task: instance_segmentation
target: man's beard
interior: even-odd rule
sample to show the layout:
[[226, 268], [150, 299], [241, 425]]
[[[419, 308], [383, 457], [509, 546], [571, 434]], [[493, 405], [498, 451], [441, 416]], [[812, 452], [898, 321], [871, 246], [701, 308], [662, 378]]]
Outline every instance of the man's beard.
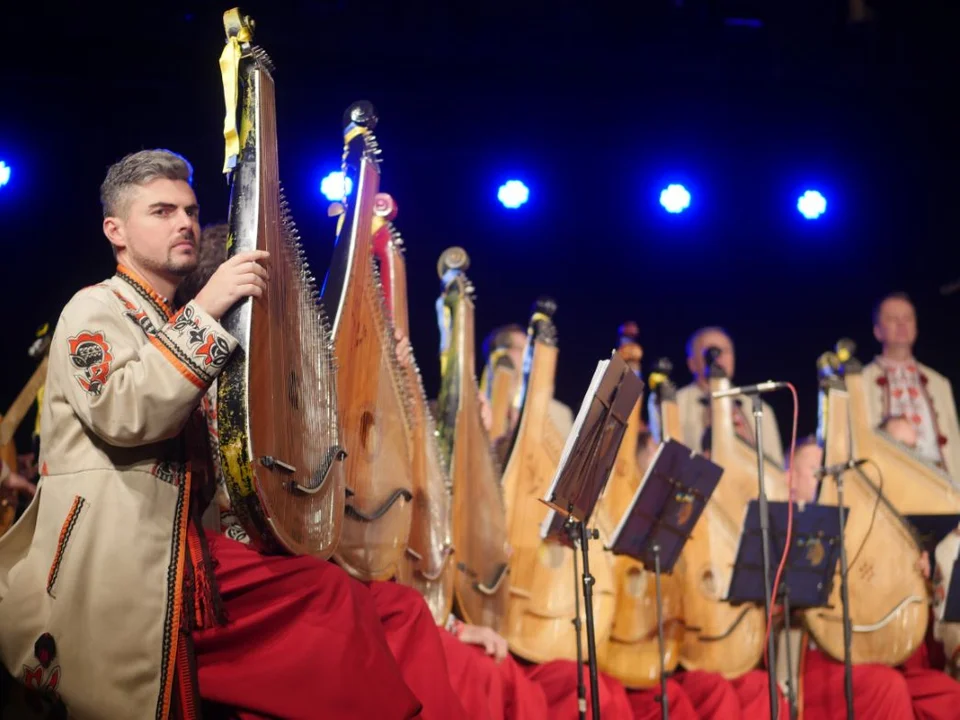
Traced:
[[198, 255], [195, 245], [193, 256], [176, 259], [172, 258], [173, 248], [170, 249], [165, 260], [161, 262], [155, 260], [135, 253], [134, 256], [140, 266], [153, 272], [161, 274], [180, 278], [184, 278], [196, 269], [198, 262]]

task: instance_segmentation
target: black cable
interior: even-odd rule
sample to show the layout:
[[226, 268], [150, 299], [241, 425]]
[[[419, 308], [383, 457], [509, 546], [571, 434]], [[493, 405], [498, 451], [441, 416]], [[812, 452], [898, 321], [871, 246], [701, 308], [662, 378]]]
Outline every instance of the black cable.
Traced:
[[[848, 568], [852, 568], [855, 564], [864, 547], [867, 540], [873, 528], [881, 501], [883, 498], [884, 479], [881, 467], [871, 459], [866, 459], [866, 463], [872, 465], [877, 471], [879, 479], [879, 488], [877, 488], [877, 499], [871, 517], [870, 523], [858, 550], [848, 565]], [[869, 480], [861, 470], [857, 467], [857, 472], [861, 474], [865, 479]]]

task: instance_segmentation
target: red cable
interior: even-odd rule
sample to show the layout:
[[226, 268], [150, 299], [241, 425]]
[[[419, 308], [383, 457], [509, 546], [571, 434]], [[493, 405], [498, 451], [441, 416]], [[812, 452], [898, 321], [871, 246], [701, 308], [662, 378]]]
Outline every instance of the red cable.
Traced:
[[778, 589], [791, 545], [792, 536], [793, 511], [795, 499], [793, 476], [794, 460], [797, 438], [798, 414], [798, 394], [796, 388], [790, 383], [786, 383], [793, 396], [793, 419], [789, 459], [787, 471], [788, 497], [789, 498], [787, 527], [784, 548], [771, 591], [771, 600], [770, 609], [767, 619], [766, 633], [764, 640], [764, 659], [769, 672], [776, 671], [771, 666], [767, 651], [770, 633], [772, 628], [773, 612], [776, 602]]

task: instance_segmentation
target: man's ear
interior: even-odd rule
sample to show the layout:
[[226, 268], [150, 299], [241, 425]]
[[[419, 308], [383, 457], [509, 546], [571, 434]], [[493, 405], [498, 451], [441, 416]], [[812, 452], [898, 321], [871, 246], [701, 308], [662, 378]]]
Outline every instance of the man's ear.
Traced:
[[104, 218], [102, 227], [105, 235], [113, 246], [116, 252], [126, 247], [125, 232], [124, 224], [122, 219], [113, 216]]

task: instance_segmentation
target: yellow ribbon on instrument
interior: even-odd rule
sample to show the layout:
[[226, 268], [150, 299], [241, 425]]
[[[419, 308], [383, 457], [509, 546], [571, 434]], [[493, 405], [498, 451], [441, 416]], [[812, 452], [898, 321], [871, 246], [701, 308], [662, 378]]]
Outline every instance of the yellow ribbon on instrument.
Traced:
[[489, 397], [492, 391], [492, 386], [493, 374], [496, 364], [500, 358], [507, 354], [508, 350], [504, 348], [496, 348], [491, 351], [487, 362], [482, 373], [480, 386], [480, 390]]
[[40, 424], [41, 416], [41, 411], [44, 395], [45, 385], [41, 385], [37, 393], [36, 399], [37, 407], [37, 412], [35, 420], [33, 434], [35, 437], [39, 437], [41, 428]]
[[226, 175], [235, 168], [239, 154], [240, 146], [239, 134], [237, 127], [237, 111], [239, 87], [239, 64], [242, 54], [241, 43], [247, 43], [251, 41], [250, 34], [246, 27], [242, 26], [236, 35], [228, 36], [226, 44], [219, 60], [226, 108], [226, 112], [224, 124], [225, 156], [223, 171]]

